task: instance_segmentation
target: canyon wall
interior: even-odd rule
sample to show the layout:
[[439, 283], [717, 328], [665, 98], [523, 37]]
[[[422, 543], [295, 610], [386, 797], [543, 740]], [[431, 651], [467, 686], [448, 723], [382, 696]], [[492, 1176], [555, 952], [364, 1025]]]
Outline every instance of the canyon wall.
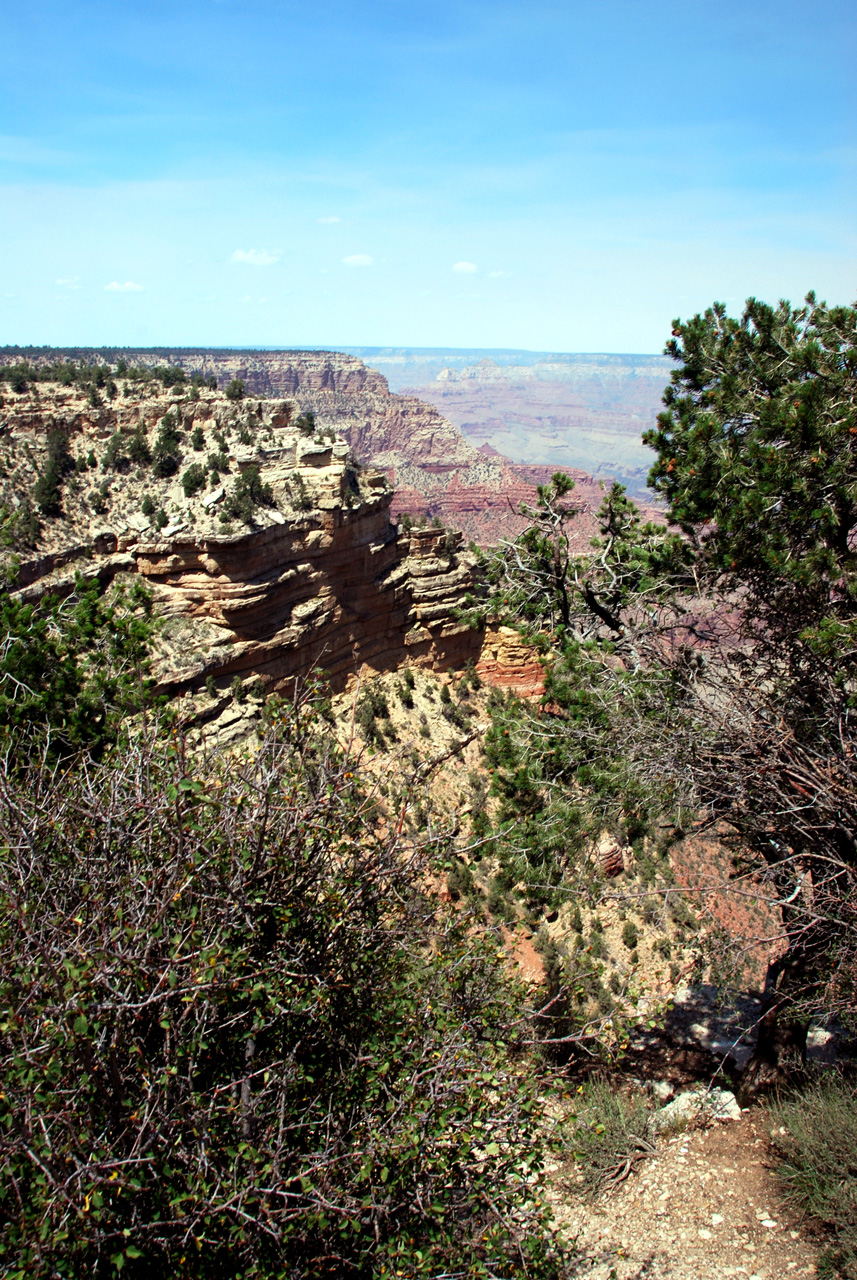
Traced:
[[[331, 427], [346, 440], [359, 460], [384, 471], [396, 491], [392, 512], [439, 518], [463, 532], [467, 539], [485, 545], [516, 533], [525, 525], [517, 510], [520, 503], [535, 501], [537, 484], [547, 482], [557, 465], [513, 463], [485, 441], [478, 447], [432, 405], [411, 395], [391, 394], [385, 377], [351, 354], [314, 351], [221, 351], [163, 349], [153, 352], [122, 352], [127, 361], [151, 366], [171, 363], [188, 372], [216, 378], [220, 388], [239, 377], [252, 397], [288, 398], [299, 411], [314, 411], [321, 426]], [[581, 550], [587, 546], [597, 527], [594, 517], [603, 497], [603, 486], [583, 470], [565, 467], [575, 480], [580, 512], [574, 537]], [[37, 363], [50, 357], [40, 353]]]
[[[5, 547], [0, 557], [16, 578], [17, 595], [29, 601], [73, 592], [76, 572], [103, 579], [141, 577], [152, 589], [162, 623], [157, 636], [155, 672], [161, 689], [174, 695], [213, 687], [222, 694], [237, 677], [258, 677], [272, 691], [318, 667], [327, 672], [335, 689], [364, 669], [375, 672], [411, 665], [441, 670], [480, 661], [484, 636], [458, 621], [457, 611], [475, 582], [475, 558], [463, 549], [462, 535], [431, 527], [406, 529], [390, 517], [394, 490], [382, 472], [358, 465], [348, 444], [332, 430], [310, 438], [295, 429], [292, 404], [277, 399], [229, 403], [221, 393], [205, 392], [195, 400], [173, 391], [117, 398], [109, 405], [93, 406], [79, 391], [42, 385], [0, 407], [0, 509]], [[51, 433], [60, 432], [70, 456], [60, 513], [42, 519], [35, 545], [15, 545], [22, 513], [47, 460]], [[159, 478], [149, 463], [133, 466], [122, 453], [137, 438], [154, 441], [165, 420], [174, 423], [182, 459], [175, 474]], [[518, 684], [520, 655], [508, 645], [486, 651], [485, 675], [491, 682]], [[214, 472], [189, 496], [181, 480], [181, 466], [220, 449], [222, 474]], [[252, 467], [265, 496], [241, 519], [232, 512], [229, 497]]]

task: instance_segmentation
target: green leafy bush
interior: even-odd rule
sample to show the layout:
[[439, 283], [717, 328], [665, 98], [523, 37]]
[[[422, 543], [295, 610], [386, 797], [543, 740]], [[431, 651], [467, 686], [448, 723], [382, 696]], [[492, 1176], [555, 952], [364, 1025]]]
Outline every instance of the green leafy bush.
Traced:
[[184, 472], [182, 476], [182, 485], [185, 496], [189, 498], [193, 496], [205, 486], [207, 475], [206, 469], [200, 463], [192, 463]]
[[236, 480], [232, 490], [226, 497], [223, 506], [223, 513], [226, 517], [239, 519], [248, 524], [252, 523], [254, 512], [257, 506], [272, 506], [274, 502], [273, 491], [270, 485], [262, 481], [259, 466], [251, 465], [243, 470]]
[[104, 596], [97, 580], [87, 581], [78, 575], [72, 599], [61, 602], [49, 596], [36, 606], [15, 600], [6, 589], [0, 592], [0, 741], [25, 756], [32, 746], [52, 757], [84, 749], [97, 754], [116, 738], [123, 716], [142, 707], [149, 696], [148, 647], [153, 631], [150, 594], [137, 582], [131, 589], [117, 588]]
[[496, 948], [482, 943], [425, 895], [426, 859], [373, 821], [373, 807], [305, 703], [282, 706], [276, 726], [252, 763], [191, 762], [182, 748], [143, 734], [107, 764], [0, 780], [0, 1003], [7, 1012], [0, 1024], [0, 1196], [2, 1269], [12, 1279], [93, 1275], [223, 1277], [378, 1276], [558, 1277], [564, 1271], [529, 1182], [543, 1160], [537, 1091], [495, 1030], [515, 1022], [519, 993], [497, 965]]
[[227, 386], [225, 393], [226, 397], [232, 401], [239, 401], [243, 399], [245, 392], [245, 384], [243, 379], [237, 378], [233, 378]]
[[181, 461], [180, 436], [175, 418], [170, 414], [166, 414], [160, 423], [153, 453], [152, 468], [155, 475], [160, 478], [167, 478], [177, 473]]

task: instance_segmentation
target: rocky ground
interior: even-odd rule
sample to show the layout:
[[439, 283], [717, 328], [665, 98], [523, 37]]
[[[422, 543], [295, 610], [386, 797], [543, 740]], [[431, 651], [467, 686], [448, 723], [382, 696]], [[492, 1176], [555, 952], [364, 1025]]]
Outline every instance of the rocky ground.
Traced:
[[581, 1255], [580, 1280], [713, 1280], [722, 1277], [743, 1277], [747, 1280], [783, 1280], [816, 1275], [817, 1244], [783, 1201], [774, 1170], [767, 1114], [761, 1110], [741, 1113], [741, 1118], [687, 1131], [658, 1140], [656, 1153], [640, 1165], [639, 1172], [590, 1203], [576, 1194], [574, 1164], [557, 1161], [550, 1170], [549, 1195], [561, 1233], [577, 1242]]

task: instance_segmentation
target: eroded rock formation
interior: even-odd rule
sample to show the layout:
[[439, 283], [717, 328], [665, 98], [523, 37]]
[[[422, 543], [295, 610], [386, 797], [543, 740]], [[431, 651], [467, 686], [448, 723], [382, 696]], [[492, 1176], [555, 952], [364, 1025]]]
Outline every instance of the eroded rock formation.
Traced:
[[[159, 636], [156, 669], [161, 687], [173, 693], [196, 690], [213, 680], [218, 690], [238, 677], [259, 676], [271, 690], [316, 667], [327, 671], [336, 687], [361, 668], [382, 672], [405, 664], [442, 669], [480, 659], [484, 636], [459, 622], [457, 611], [474, 582], [474, 558], [463, 549], [461, 535], [430, 527], [405, 529], [390, 518], [394, 491], [382, 471], [360, 467], [346, 441], [331, 432], [309, 438], [296, 429], [292, 404], [281, 400], [229, 402], [219, 393], [206, 393], [195, 400], [173, 393], [116, 399], [111, 406], [91, 406], [75, 391], [42, 386], [37, 394], [13, 399], [0, 414], [4, 475], [0, 489], [7, 561], [16, 560], [17, 589], [26, 600], [73, 591], [76, 570], [106, 579], [137, 574], [152, 587], [157, 611], [165, 620]], [[37, 548], [21, 545], [21, 513], [47, 463], [52, 435], [60, 433], [68, 453], [59, 513], [42, 517]], [[487, 680], [534, 692], [541, 674], [511, 632], [489, 637], [481, 669]], [[126, 456], [134, 439], [154, 448], [166, 419], [179, 437], [177, 471], [159, 478], [149, 463], [133, 464]], [[264, 496], [242, 518], [229, 503], [252, 467]], [[189, 494], [183, 480], [188, 462], [207, 471], [200, 487]], [[217, 471], [199, 462], [218, 450]]]

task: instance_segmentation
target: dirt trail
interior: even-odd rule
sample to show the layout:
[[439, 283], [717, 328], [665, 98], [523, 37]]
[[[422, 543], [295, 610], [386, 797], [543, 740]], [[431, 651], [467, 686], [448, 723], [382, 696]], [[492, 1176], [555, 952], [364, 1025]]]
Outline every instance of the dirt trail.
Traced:
[[581, 1280], [710, 1280], [722, 1277], [744, 1277], [748, 1280], [785, 1280], [816, 1275], [817, 1250], [799, 1229], [798, 1217], [783, 1204], [772, 1168], [769, 1137], [770, 1120], [761, 1110], [736, 1121], [659, 1140], [658, 1154], [639, 1166], [638, 1173], [591, 1204], [573, 1196], [573, 1167], [558, 1164], [552, 1173], [552, 1198], [558, 1223], [568, 1238], [576, 1237], [584, 1259], [578, 1274]]

